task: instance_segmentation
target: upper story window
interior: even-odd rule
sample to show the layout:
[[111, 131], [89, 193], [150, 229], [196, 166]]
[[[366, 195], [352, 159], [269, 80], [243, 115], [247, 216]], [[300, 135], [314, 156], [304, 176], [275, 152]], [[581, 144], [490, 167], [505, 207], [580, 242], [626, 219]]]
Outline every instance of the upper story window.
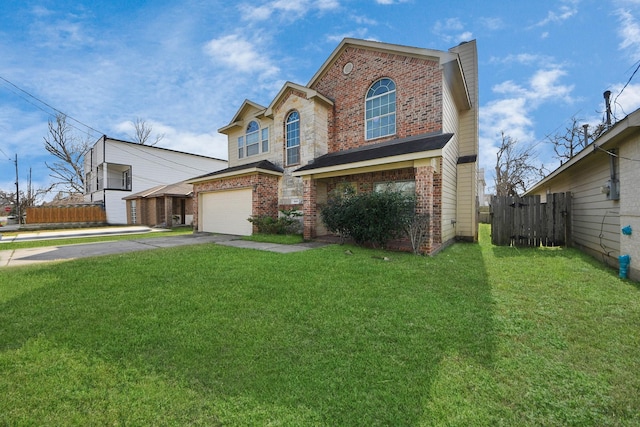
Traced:
[[396, 87], [394, 81], [388, 78], [384, 78], [375, 82], [368, 91], [366, 98], [365, 112], [366, 116], [366, 139], [372, 139], [395, 134], [396, 130]]
[[269, 150], [269, 131], [268, 127], [261, 130], [262, 134], [261, 142], [262, 146], [262, 152], [268, 152]]
[[244, 135], [238, 137], [238, 158], [248, 157], [262, 153], [268, 152], [269, 148], [269, 132], [267, 127], [260, 129], [259, 125], [257, 121], [251, 121], [247, 127]]
[[285, 122], [286, 152], [287, 165], [296, 164], [300, 162], [300, 119], [298, 111], [292, 111], [287, 117]]
[[243, 158], [244, 156], [244, 136], [240, 136], [239, 138], [238, 136], [238, 158]]
[[246, 132], [246, 155], [250, 156], [258, 154], [260, 149], [259, 142], [259, 124], [255, 121], [251, 121], [247, 127]]

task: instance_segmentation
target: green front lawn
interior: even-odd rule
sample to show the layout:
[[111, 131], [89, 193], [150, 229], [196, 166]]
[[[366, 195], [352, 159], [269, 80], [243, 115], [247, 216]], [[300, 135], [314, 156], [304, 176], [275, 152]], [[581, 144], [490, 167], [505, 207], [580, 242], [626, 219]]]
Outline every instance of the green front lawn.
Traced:
[[487, 227], [482, 228], [481, 245], [457, 244], [431, 258], [338, 245], [287, 255], [212, 245], [199, 245], [0, 270], [0, 425], [399, 426], [564, 425], [640, 425], [640, 289], [575, 250], [498, 248], [491, 246]]

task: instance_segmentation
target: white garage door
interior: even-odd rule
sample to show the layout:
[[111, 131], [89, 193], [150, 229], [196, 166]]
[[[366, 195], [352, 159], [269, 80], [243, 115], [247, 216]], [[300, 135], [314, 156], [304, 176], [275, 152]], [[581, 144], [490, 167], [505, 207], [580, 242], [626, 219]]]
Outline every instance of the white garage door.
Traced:
[[200, 203], [199, 207], [201, 231], [225, 234], [244, 235], [252, 235], [252, 224], [247, 220], [252, 214], [252, 190], [250, 189], [232, 190], [200, 194]]

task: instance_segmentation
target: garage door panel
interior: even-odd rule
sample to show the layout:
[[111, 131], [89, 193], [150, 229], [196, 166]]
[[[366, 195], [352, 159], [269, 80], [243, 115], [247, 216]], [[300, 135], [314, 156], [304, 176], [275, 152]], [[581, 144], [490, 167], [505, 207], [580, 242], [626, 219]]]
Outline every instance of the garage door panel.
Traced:
[[252, 235], [252, 224], [247, 220], [252, 214], [252, 189], [244, 189], [205, 193], [200, 193], [200, 209], [201, 231], [225, 234], [248, 235]]

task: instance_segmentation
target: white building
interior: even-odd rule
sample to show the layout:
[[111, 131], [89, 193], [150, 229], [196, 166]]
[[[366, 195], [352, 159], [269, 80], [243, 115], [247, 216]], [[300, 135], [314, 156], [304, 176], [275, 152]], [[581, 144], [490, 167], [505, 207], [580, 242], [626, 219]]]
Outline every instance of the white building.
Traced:
[[103, 202], [106, 211], [108, 224], [127, 224], [126, 202], [123, 197], [160, 185], [166, 185], [185, 180], [192, 177], [227, 167], [227, 161], [215, 158], [129, 142], [110, 138], [105, 135], [99, 139], [87, 153], [84, 160], [85, 186], [85, 202]]

